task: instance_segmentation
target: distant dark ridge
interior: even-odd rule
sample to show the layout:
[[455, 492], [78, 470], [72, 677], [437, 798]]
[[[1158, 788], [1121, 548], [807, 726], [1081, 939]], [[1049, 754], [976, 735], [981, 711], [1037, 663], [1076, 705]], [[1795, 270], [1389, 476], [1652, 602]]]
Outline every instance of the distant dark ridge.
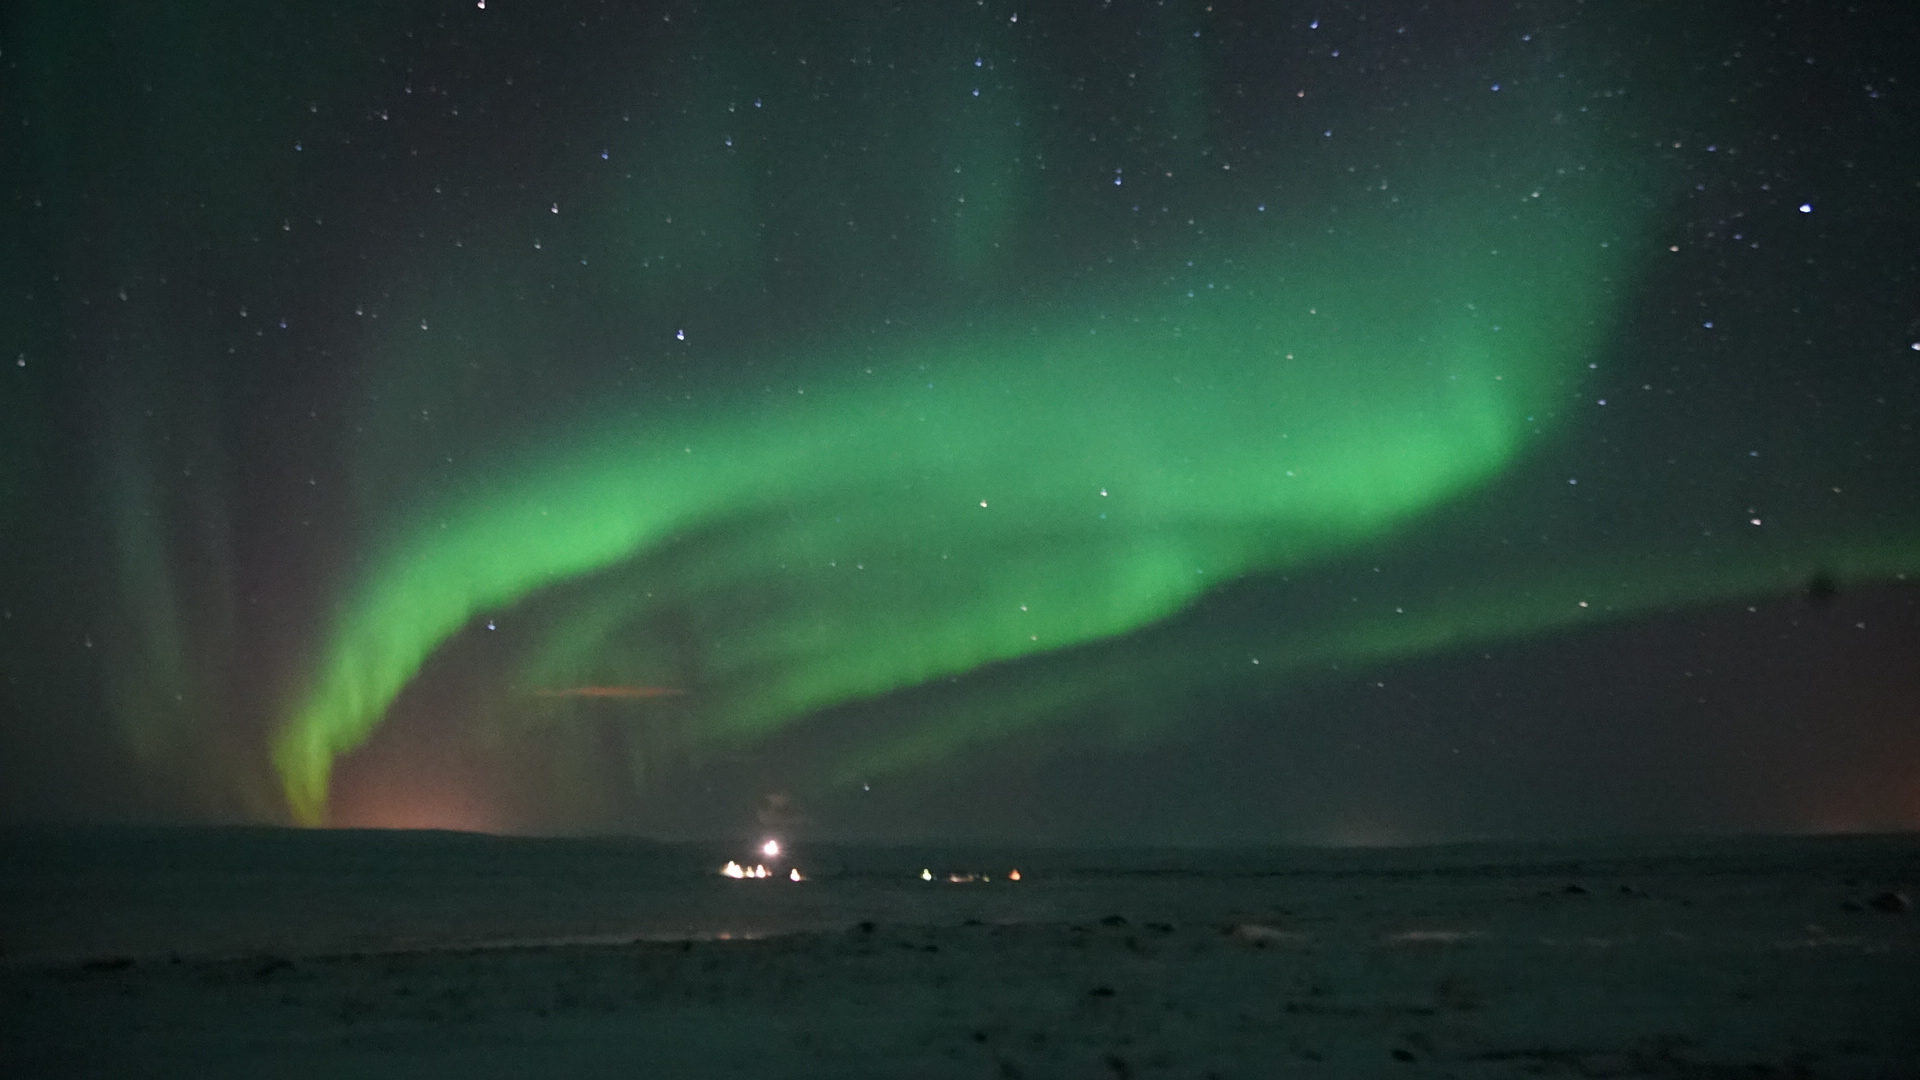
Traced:
[[[1503, 839], [1386, 847], [1285, 844], [1124, 847], [1045, 844], [789, 842], [789, 861], [804, 867], [810, 877], [890, 878], [919, 871], [1004, 873], [1017, 866], [1025, 875], [1154, 877], [1443, 876], [1628, 871], [1635, 867], [1686, 865], [1704, 872], [1747, 872], [1854, 857], [1920, 863], [1920, 832], [1844, 834], [1719, 834], [1603, 837], [1535, 841]], [[315, 876], [376, 872], [383, 877], [404, 878], [520, 876], [592, 877], [615, 865], [642, 880], [706, 876], [727, 860], [751, 858], [750, 845], [740, 841], [665, 841], [636, 837], [525, 837], [436, 830], [313, 830], [272, 826], [77, 826], [0, 827], [0, 873], [94, 869], [122, 873], [216, 872], [241, 875], [291, 871]]]
[[435, 873], [512, 873], [524, 862], [536, 863], [546, 872], [584, 869], [611, 859], [656, 864], [671, 874], [675, 863], [691, 866], [709, 854], [687, 846], [639, 838], [505, 836], [444, 830], [308, 829], [268, 825], [42, 825], [0, 827], [0, 867], [16, 869], [72, 869], [87, 864], [123, 872], [214, 871], [241, 873], [294, 869], [313, 874], [360, 872], [377, 865], [411, 876]]

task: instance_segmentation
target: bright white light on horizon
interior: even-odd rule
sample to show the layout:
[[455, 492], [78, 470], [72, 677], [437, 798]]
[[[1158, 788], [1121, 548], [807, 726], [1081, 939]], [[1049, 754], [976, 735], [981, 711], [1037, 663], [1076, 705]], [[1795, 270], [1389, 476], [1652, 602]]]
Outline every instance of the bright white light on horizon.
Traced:
[[[945, 873], [943, 879], [950, 883], [963, 883], [990, 882], [994, 880], [990, 873], [954, 871]], [[919, 875], [922, 881], [932, 881], [937, 880], [930, 868], [923, 868]], [[1017, 882], [1023, 879], [1021, 873], [1017, 868], [1012, 870], [1006, 875], [1005, 880]]]
[[790, 869], [789, 879], [794, 882], [799, 882], [805, 880], [797, 867]]
[[735, 879], [741, 879], [746, 876], [746, 872], [740, 864], [730, 860], [721, 868], [720, 873], [724, 876]]
[[774, 839], [767, 839], [760, 849], [764, 855], [769, 858], [777, 858], [781, 852], [781, 848], [779, 842]]

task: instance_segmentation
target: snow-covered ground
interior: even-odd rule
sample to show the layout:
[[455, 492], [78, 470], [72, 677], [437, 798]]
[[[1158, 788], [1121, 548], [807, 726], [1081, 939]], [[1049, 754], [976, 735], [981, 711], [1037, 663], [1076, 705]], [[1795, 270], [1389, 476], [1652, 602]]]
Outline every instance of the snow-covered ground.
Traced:
[[[295, 833], [272, 830], [89, 830], [0, 836], [0, 1072], [7, 1076], [1112, 1077], [1415, 1076], [1920, 1077], [1920, 915], [1902, 907], [1920, 883], [1920, 837], [1758, 838], [1368, 850], [1044, 851], [804, 847], [771, 861], [751, 848], [606, 840], [520, 840], [438, 833]], [[727, 879], [716, 872], [728, 859], [770, 865], [768, 878]]]

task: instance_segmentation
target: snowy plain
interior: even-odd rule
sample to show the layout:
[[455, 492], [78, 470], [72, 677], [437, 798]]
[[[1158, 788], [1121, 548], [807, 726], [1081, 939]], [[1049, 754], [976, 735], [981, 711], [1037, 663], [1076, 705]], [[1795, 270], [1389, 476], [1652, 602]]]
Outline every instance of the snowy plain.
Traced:
[[4, 1076], [921, 1077], [1920, 1077], [1920, 915], [1907, 908], [1920, 882], [1920, 836], [1697, 838], [1375, 849], [1099, 850], [803, 846], [772, 861], [767, 879], [731, 880], [716, 872], [727, 860], [768, 861], [747, 844], [664, 844], [624, 839], [522, 839], [435, 832], [303, 832], [266, 829], [37, 829], [0, 834], [0, 1064]]

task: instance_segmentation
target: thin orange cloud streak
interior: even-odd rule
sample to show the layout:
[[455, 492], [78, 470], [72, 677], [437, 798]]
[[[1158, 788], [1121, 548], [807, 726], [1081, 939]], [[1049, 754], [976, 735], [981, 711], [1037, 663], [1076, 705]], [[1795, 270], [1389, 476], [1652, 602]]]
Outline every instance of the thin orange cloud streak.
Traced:
[[643, 686], [583, 686], [560, 689], [539, 689], [530, 692], [536, 697], [575, 697], [621, 699], [642, 699], [679, 696], [685, 694], [686, 690], [682, 688]]

